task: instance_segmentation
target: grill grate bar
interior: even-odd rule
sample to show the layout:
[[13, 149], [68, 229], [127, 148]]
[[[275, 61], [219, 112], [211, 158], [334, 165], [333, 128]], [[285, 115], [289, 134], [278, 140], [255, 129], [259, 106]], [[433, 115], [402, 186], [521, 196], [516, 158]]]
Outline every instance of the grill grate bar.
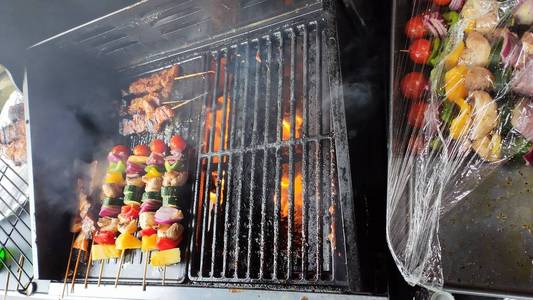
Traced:
[[[251, 275], [252, 246], [252, 242], [253, 216], [255, 203], [254, 196], [255, 189], [256, 157], [257, 152], [255, 151], [251, 153], [251, 158], [249, 192], [249, 214], [248, 218], [249, 220], [248, 231], [247, 260], [247, 264], [246, 277], [250, 279]], [[254, 100], [252, 136], [251, 143], [252, 147], [257, 144], [258, 136], [258, 120], [259, 110], [258, 106], [259, 94], [259, 78], [260, 70], [261, 66], [258, 58], [256, 58], [255, 66], [255, 80], [254, 84], [255, 88], [254, 95]], [[256, 57], [260, 54], [260, 44], [257, 40], [257, 53]]]
[[[301, 279], [307, 279], [307, 251], [306, 247], [307, 243], [307, 230], [308, 226], [307, 213], [308, 200], [307, 193], [307, 166], [308, 162], [307, 153], [307, 142], [302, 142], [302, 197], [303, 201], [302, 206], [302, 223], [301, 227], [302, 241], [301, 247], [302, 247]], [[307, 84], [308, 76], [307, 72], [308, 58], [308, 49], [307, 45], [308, 41], [308, 30], [305, 24], [302, 29], [303, 33], [303, 46], [302, 57], [303, 61], [302, 68], [302, 80], [303, 78], [302, 87], [303, 92], [302, 99], [303, 102], [302, 107], [302, 135], [305, 139], [308, 135], [308, 129], [307, 125], [308, 119], [307, 113], [308, 99], [308, 88]]]
[[[316, 223], [317, 227], [316, 264], [316, 271], [315, 280], [320, 280], [322, 271], [322, 256], [319, 254], [322, 253], [322, 228], [321, 181], [322, 174], [321, 165], [321, 144], [319, 141], [316, 145], [315, 161], [316, 163], [316, 176], [315, 180], [316, 192]], [[316, 72], [316, 76], [320, 76], [322, 73], [321, 56], [322, 58], [322, 43], [319, 23], [316, 24], [317, 31], [315, 42], [316, 52], [315, 64]], [[321, 108], [322, 90], [322, 81], [318, 80], [316, 84], [316, 104], [315, 111], [317, 114], [317, 119], [322, 120]], [[317, 132], [322, 132], [322, 123], [320, 120], [317, 125], [318, 129]]]
[[[208, 210], [210, 206], [210, 199], [209, 195], [211, 183], [210, 177], [211, 171], [211, 166], [212, 158], [211, 156], [207, 158], [207, 167], [206, 171], [204, 175], [205, 179], [205, 187], [203, 201], [202, 205], [203, 209], [202, 232], [201, 248], [200, 259], [200, 277], [204, 277], [204, 269], [205, 243], [207, 231], [206, 223], [208, 218], [207, 217]], [[220, 73], [219, 52], [213, 54], [216, 66], [215, 67], [214, 88], [213, 92], [211, 96], [211, 103], [210, 107], [211, 115], [211, 128], [209, 134], [209, 138], [208, 145], [206, 145], [206, 149], [209, 149], [209, 151], [213, 151], [213, 147], [215, 132], [215, 112], [217, 89]], [[210, 220], [210, 214], [209, 217]]]
[[[290, 144], [289, 149], [288, 167], [289, 171], [288, 202], [289, 206], [288, 210], [287, 243], [287, 279], [291, 279], [293, 258], [292, 248], [293, 238], [294, 214], [294, 182], [295, 178], [294, 165], [294, 146]], [[295, 136], [295, 129], [296, 125], [295, 110], [295, 66], [296, 38], [292, 27], [289, 32], [290, 42], [290, 98], [289, 102], [290, 126], [290, 140], [294, 142]]]
[[[234, 266], [235, 270], [234, 277], [237, 278], [239, 274], [239, 263], [240, 241], [241, 234], [240, 230], [241, 226], [242, 193], [243, 184], [240, 178], [242, 177], [244, 158], [244, 154], [239, 161], [238, 174], [235, 178], [239, 178], [237, 185], [237, 213], [236, 224], [235, 245], [234, 260], [235, 258]], [[244, 91], [240, 93], [243, 97], [243, 101], [242, 110], [244, 113], [241, 118], [241, 147], [245, 145], [245, 130], [246, 126], [248, 95], [249, 63], [249, 50], [250, 46], [247, 41], [245, 44], [245, 52], [244, 75], [244, 85], [243, 89]]]
[[[266, 261], [265, 252], [266, 216], [267, 187], [268, 188], [267, 182], [268, 178], [268, 159], [266, 158], [268, 153], [266, 149], [264, 149], [262, 189], [261, 200], [261, 217], [260, 250], [260, 261], [259, 278], [263, 280], [265, 271], [265, 259]], [[267, 49], [267, 61], [266, 66], [268, 74], [266, 80], [266, 85], [265, 112], [264, 117], [265, 121], [264, 126], [265, 130], [264, 139], [264, 144], [268, 144], [269, 136], [270, 109], [272, 72], [271, 66], [272, 54], [272, 42], [268, 36], [266, 41]]]
[[[231, 113], [230, 127], [229, 138], [229, 149], [235, 149], [236, 119], [237, 112], [236, 114], [238, 95], [238, 89], [240, 84], [238, 79], [240, 76], [240, 59], [234, 59], [234, 66], [233, 70], [234, 78], [234, 82], [232, 94], [233, 107], [233, 113]], [[229, 211], [231, 206], [233, 202], [231, 183], [233, 167], [233, 154], [228, 152], [228, 174], [227, 178], [229, 179], [227, 184], [228, 186], [226, 198], [225, 211], [225, 220], [230, 220], [229, 219]], [[228, 276], [227, 272], [227, 268], [229, 251], [229, 222], [227, 221], [225, 223], [224, 232], [223, 261], [222, 268], [223, 276], [226, 277]], [[236, 45], [235, 49], [236, 53], [238, 51], [238, 47]]]
[[[219, 203], [222, 196], [221, 192], [223, 183], [225, 182], [223, 178], [225, 176], [222, 171], [223, 156], [218, 156], [217, 180], [216, 189], [216, 197], [214, 210], [213, 231], [212, 241], [211, 266], [210, 277], [214, 276], [215, 271], [216, 253], [217, 248], [218, 220]], [[227, 64], [229, 55], [227, 50], [224, 50], [224, 56], [225, 60], [224, 69], [223, 96], [223, 109], [222, 120], [220, 144], [220, 149], [226, 148], [225, 138], [227, 113], [228, 113], [228, 97], [227, 93], [228, 77], [228, 69]], [[215, 118], [213, 116], [213, 121]], [[214, 132], [214, 127], [212, 127]]]
[[[274, 252], [273, 256], [274, 260], [273, 265], [273, 270], [272, 279], [278, 279], [277, 269], [278, 271], [279, 249], [279, 230], [280, 222], [279, 217], [280, 213], [281, 191], [280, 187], [281, 173], [280, 149], [278, 148], [275, 153], [276, 164], [275, 171], [275, 191], [274, 214]], [[278, 67], [278, 85], [277, 106], [276, 141], [279, 143], [282, 139], [282, 130], [281, 126], [282, 122], [282, 97], [283, 75], [283, 39], [280, 33], [276, 35], [279, 39], [278, 55], [277, 59]]]
[[[200, 185], [201, 179], [202, 159], [198, 158], [197, 162], [196, 171], [195, 182], [193, 207], [192, 211], [198, 213], [197, 209], [201, 198], [200, 195], [202, 191], [200, 189], [201, 183]], [[191, 228], [195, 228], [194, 232], [195, 238], [191, 238], [190, 245], [190, 252], [195, 254], [195, 251], [198, 239], [198, 229], [197, 218], [193, 217], [191, 221]], [[198, 141], [202, 141], [202, 136], [204, 132], [203, 129], [206, 118], [207, 111], [203, 109], [200, 116], [198, 132]], [[207, 54], [204, 58], [205, 66], [203, 71], [207, 71], [209, 68], [209, 66]], [[205, 104], [207, 103], [209, 98], [206, 93], [202, 102]], [[198, 156], [200, 157], [202, 150], [202, 145], [198, 145]], [[191, 268], [188, 269], [189, 277], [195, 277], [195, 274], [192, 275]], [[207, 91], [207, 81], [204, 81], [204, 91]], [[197, 258], [192, 256], [191, 263], [195, 259]]]

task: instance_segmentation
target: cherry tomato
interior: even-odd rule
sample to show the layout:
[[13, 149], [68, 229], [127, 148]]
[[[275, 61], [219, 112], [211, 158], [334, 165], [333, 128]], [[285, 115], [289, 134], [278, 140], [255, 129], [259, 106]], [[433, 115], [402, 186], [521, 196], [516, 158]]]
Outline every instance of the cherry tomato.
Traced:
[[178, 241], [169, 238], [163, 237], [157, 239], [157, 247], [160, 251], [175, 248], [178, 246]]
[[148, 146], [144, 145], [136, 145], [133, 150], [133, 154], [137, 156], [149, 156], [150, 152], [150, 150]]
[[166, 152], [166, 146], [164, 142], [160, 139], [156, 139], [152, 141], [150, 148], [151, 151], [157, 153], [162, 154]]
[[115, 242], [115, 233], [111, 231], [99, 231], [95, 233], [94, 238], [94, 242], [98, 244], [114, 244]]
[[419, 100], [422, 96], [424, 92], [428, 89], [428, 80], [424, 74], [419, 72], [413, 72], [406, 74], [403, 78], [401, 82], [401, 91], [404, 96], [405, 97], [412, 100]]
[[115, 154], [121, 153], [125, 153], [128, 154], [129, 152], [129, 148], [123, 145], [117, 145], [112, 148], [111, 152]]
[[121, 207], [121, 213], [122, 217], [128, 220], [130, 220], [138, 218], [139, 214], [139, 207], [136, 205], [125, 205]]
[[419, 64], [423, 64], [427, 63], [429, 58], [431, 54], [431, 43], [429, 40], [425, 39], [418, 39], [414, 41], [410, 45], [409, 49], [409, 53], [410, 57], [414, 62]]
[[445, 6], [450, 4], [451, 0], [433, 0], [433, 3], [440, 6]]
[[157, 230], [153, 228], [147, 228], [140, 231], [142, 237], [143, 236], [150, 236], [157, 233]]
[[409, 39], [417, 39], [421, 38], [425, 36], [427, 32], [427, 30], [424, 24], [423, 19], [421, 16], [413, 16], [406, 24], [405, 29], [405, 33]]
[[186, 149], [186, 143], [185, 141], [182, 137], [178, 135], [175, 135], [171, 137], [170, 142], [170, 147], [173, 151], [174, 150], [181, 152]]
[[423, 125], [425, 112], [427, 109], [428, 104], [425, 102], [414, 102], [416, 103], [412, 103], [408, 114], [408, 123], [412, 126], [416, 128], [421, 128]]

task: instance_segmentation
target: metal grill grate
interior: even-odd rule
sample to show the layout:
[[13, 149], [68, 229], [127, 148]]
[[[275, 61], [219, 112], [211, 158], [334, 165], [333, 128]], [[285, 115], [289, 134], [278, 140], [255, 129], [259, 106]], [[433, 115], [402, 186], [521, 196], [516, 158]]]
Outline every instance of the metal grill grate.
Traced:
[[327, 50], [326, 24], [320, 20], [296, 25], [219, 49], [208, 56], [208, 67], [216, 71], [209, 93], [205, 100], [201, 123], [195, 181], [192, 226], [193, 231], [190, 246], [189, 278], [194, 281], [337, 286], [347, 286], [347, 258], [344, 232], [337, 225], [343, 217], [342, 206], [339, 202], [336, 145], [334, 108], [337, 91], [330, 90], [330, 69], [331, 58]]
[[22, 293], [26, 293], [30, 294], [34, 291], [33, 280], [32, 251], [31, 246], [31, 231], [29, 218], [28, 189], [28, 182], [7, 162], [0, 157], [0, 219], [0, 245], [4, 250], [5, 259], [0, 259], [0, 282], [2, 291], [11, 290], [17, 290]]

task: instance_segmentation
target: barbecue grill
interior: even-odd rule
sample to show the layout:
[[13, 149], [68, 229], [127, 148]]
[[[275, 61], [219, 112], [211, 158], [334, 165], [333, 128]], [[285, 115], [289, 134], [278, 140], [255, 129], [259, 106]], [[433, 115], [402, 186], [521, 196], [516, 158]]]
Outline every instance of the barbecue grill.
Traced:
[[[186, 219], [187, 242], [182, 244], [182, 262], [165, 270], [164, 285], [284, 289], [305, 291], [362, 292], [363, 288], [358, 249], [355, 203], [353, 194], [339, 56], [336, 3], [332, 1], [175, 1], [156, 0], [141, 2], [46, 40], [30, 48], [25, 83], [28, 104], [30, 146], [32, 221], [35, 277], [42, 279], [61, 280], [66, 265], [71, 237], [68, 231], [70, 219], [76, 209], [73, 161], [102, 160], [109, 145], [121, 142], [133, 146], [158, 137], [168, 138], [176, 132], [184, 137], [193, 148], [188, 159], [190, 178], [184, 193], [190, 201]], [[179, 64], [181, 74], [210, 72], [206, 75], [176, 82], [171, 95], [176, 99], [197, 99], [177, 110], [175, 119], [158, 134], [138, 134], [125, 137], [120, 135], [120, 110], [129, 96], [122, 93], [133, 79]], [[128, 253], [119, 284], [137, 285], [141, 283], [146, 254]], [[118, 265], [115, 260], [104, 263], [102, 282], [113, 282]], [[147, 277], [148, 285], [161, 284], [161, 270], [152, 270]], [[89, 271], [89, 282], [96, 283], [99, 271], [98, 262]], [[87, 264], [81, 263], [78, 277], [82, 282]]]

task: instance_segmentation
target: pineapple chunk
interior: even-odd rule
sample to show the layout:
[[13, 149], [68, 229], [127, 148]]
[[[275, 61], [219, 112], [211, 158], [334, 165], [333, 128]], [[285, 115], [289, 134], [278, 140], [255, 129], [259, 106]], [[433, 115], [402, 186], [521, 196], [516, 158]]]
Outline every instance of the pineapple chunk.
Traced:
[[170, 249], [156, 252], [152, 254], [151, 260], [150, 262], [151, 266], [156, 267], [160, 267], [175, 264], [180, 262], [180, 249], [178, 248], [174, 248]]
[[91, 249], [92, 253], [91, 257], [93, 261], [96, 260], [101, 260], [105, 259], [116, 258], [120, 256], [121, 252], [121, 251], [115, 248], [115, 245], [111, 244], [94, 244]]
[[120, 234], [116, 240], [115, 242], [116, 248], [119, 250], [132, 249], [137, 249], [141, 248], [142, 243], [130, 233], [129, 232], [125, 232], [121, 234]]
[[141, 248], [143, 252], [151, 251], [157, 249], [156, 242], [157, 238], [157, 234], [153, 234], [149, 236], [143, 236], [142, 239], [142, 244]]

